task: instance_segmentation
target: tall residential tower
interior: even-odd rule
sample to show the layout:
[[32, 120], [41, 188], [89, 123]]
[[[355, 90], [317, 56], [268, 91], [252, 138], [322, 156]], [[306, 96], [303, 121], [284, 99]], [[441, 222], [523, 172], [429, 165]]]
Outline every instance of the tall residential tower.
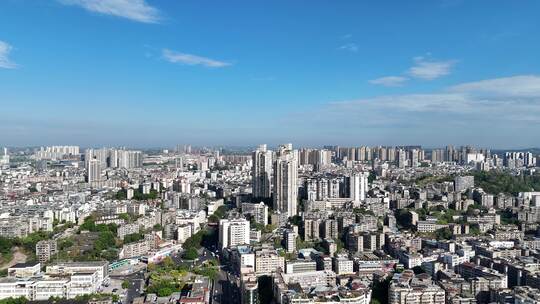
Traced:
[[274, 210], [278, 211], [282, 213], [286, 213], [289, 217], [297, 215], [298, 183], [298, 152], [292, 148], [292, 144], [288, 144], [279, 146], [274, 163], [273, 181], [274, 179], [274, 193], [273, 200]]
[[253, 197], [258, 198], [271, 198], [271, 186], [272, 164], [272, 151], [267, 150], [267, 146], [264, 144], [258, 147], [252, 154], [252, 159], [253, 163], [252, 168], [252, 189]]

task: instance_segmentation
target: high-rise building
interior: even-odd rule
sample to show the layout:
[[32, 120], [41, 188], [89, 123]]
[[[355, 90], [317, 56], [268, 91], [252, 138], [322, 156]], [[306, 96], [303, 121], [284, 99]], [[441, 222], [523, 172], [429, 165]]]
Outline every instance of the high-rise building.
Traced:
[[101, 165], [99, 160], [96, 159], [92, 159], [88, 161], [87, 174], [87, 181], [88, 183], [92, 183], [101, 181]]
[[316, 219], [305, 219], [304, 222], [304, 239], [306, 240], [310, 240], [319, 239], [320, 235], [320, 227], [321, 223], [320, 220]]
[[412, 149], [410, 152], [411, 167], [418, 167], [419, 165], [419, 150], [415, 149]]
[[96, 160], [100, 163], [101, 169], [104, 169], [108, 167], [108, 165], [109, 149], [103, 148], [101, 149], [86, 149], [85, 151], [85, 155], [86, 165], [89, 166], [89, 162], [92, 160]]
[[445, 151], [442, 149], [433, 149], [431, 153], [431, 162], [435, 164], [438, 163], [444, 162], [446, 158], [445, 155]]
[[130, 169], [131, 168], [137, 168], [142, 167], [143, 161], [143, 155], [141, 151], [136, 151], [118, 150], [119, 154], [118, 167]]
[[108, 167], [113, 168], [118, 168], [119, 164], [119, 154], [118, 150], [117, 150], [114, 149], [110, 150], [108, 159], [107, 164]]
[[396, 149], [393, 147], [388, 147], [387, 150], [387, 160], [390, 162], [394, 162], [396, 157]]
[[241, 245], [250, 243], [250, 224], [248, 220], [241, 218], [243, 219], [224, 219], [220, 220], [219, 225], [219, 245], [221, 249], [231, 246]]
[[289, 217], [297, 215], [297, 209], [298, 187], [297, 183], [298, 173], [298, 158], [297, 151], [292, 149], [292, 144], [287, 144], [279, 147], [274, 164], [273, 181], [274, 179], [274, 194], [273, 198], [274, 202], [274, 210], [287, 214]]
[[41, 147], [40, 150], [35, 153], [35, 157], [39, 160], [44, 159], [61, 159], [65, 157], [78, 156], [79, 154], [79, 146], [51, 146], [49, 147]]
[[99, 149], [89, 149], [85, 150], [85, 154], [86, 164], [88, 167], [88, 162], [93, 159], [97, 159], [102, 169], [109, 168], [124, 168], [128, 169], [142, 167], [143, 159], [143, 155], [141, 151], [120, 150], [116, 149], [104, 148]]
[[366, 197], [366, 193], [368, 190], [368, 172], [353, 172], [350, 177], [350, 197], [353, 201], [357, 202], [364, 201]]
[[252, 189], [253, 197], [260, 198], [271, 198], [271, 186], [272, 164], [272, 151], [267, 150], [266, 144], [262, 144], [252, 154], [252, 159], [253, 163], [252, 168]]
[[284, 236], [285, 248], [288, 253], [291, 253], [296, 251], [296, 234], [295, 232], [291, 230], [288, 230], [284, 232]]
[[255, 222], [261, 224], [265, 226], [268, 225], [268, 214], [269, 216], [268, 206], [261, 202], [257, 204], [246, 202], [241, 205], [242, 214], [249, 215], [250, 215]]
[[405, 168], [407, 162], [406, 151], [402, 149], [399, 149], [397, 152], [397, 159], [398, 167], [401, 168]]
[[184, 160], [183, 157], [179, 156], [175, 158], [175, 166], [178, 172], [179, 171], [183, 171], [184, 164]]
[[455, 156], [456, 152], [453, 146], [450, 145], [446, 147], [445, 161], [451, 162], [455, 161]]
[[4, 152], [2, 156], [2, 158], [0, 158], [0, 165], [8, 165], [10, 162], [10, 157], [8, 153], [8, 150], [5, 146], [4, 148]]

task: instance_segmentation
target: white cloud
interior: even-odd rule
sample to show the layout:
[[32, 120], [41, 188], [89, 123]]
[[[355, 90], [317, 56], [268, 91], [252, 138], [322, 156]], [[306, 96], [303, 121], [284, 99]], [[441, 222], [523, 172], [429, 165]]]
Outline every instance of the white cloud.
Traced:
[[225, 67], [231, 65], [231, 63], [216, 60], [208, 58], [195, 55], [177, 52], [165, 48], [162, 52], [163, 57], [168, 61], [172, 63], [178, 63], [188, 65], [201, 65], [206, 67], [217, 68]]
[[157, 23], [160, 18], [160, 13], [157, 9], [149, 5], [143, 0], [57, 0], [64, 4], [79, 6], [89, 11], [109, 15], [126, 18], [134, 21], [146, 23]]
[[369, 109], [374, 110], [409, 112], [447, 112], [462, 113], [470, 110], [470, 100], [465, 96], [461, 94], [443, 93], [436, 93], [434, 94], [418, 94], [396, 95], [380, 96], [371, 98], [348, 101], [338, 102], [332, 103], [333, 105], [346, 110], [353, 110], [356, 108], [365, 110]]
[[455, 65], [456, 61], [454, 60], [442, 61], [438, 61], [430, 60], [420, 56], [420, 57], [414, 57], [415, 65], [408, 70], [408, 74], [413, 77], [422, 79], [427, 80], [432, 80], [450, 74], [451, 68]]
[[9, 55], [12, 49], [11, 45], [5, 42], [0, 40], [0, 68], [12, 69], [17, 67], [17, 64], [16, 64], [10, 60]]
[[364, 121], [383, 119], [390, 123], [417, 123], [424, 121], [433, 124], [451, 122], [462, 122], [486, 124], [497, 122], [497, 125], [511, 122], [516, 124], [531, 123], [540, 123], [540, 76], [528, 75], [494, 79], [465, 83], [450, 87], [442, 91], [429, 94], [419, 94], [387, 95], [349, 101], [335, 102], [329, 104], [329, 110], [333, 113], [340, 116], [361, 115]]
[[369, 81], [369, 83], [377, 85], [382, 85], [388, 87], [393, 87], [402, 86], [408, 79], [408, 78], [400, 76], [386, 76], [388, 77], [383, 77], [375, 79]]
[[[413, 58], [415, 64], [407, 70], [404, 74], [408, 75], [413, 78], [428, 80], [432, 80], [450, 74], [451, 68], [455, 65], [456, 61], [454, 60], [442, 61], [438, 61], [427, 59], [424, 57], [421, 56]], [[403, 76], [388, 76], [375, 79], [368, 81], [372, 84], [390, 87], [402, 86], [410, 78]]]
[[359, 48], [356, 43], [348, 43], [343, 45], [338, 48], [339, 50], [343, 50], [353, 52], [358, 52]]
[[536, 98], [540, 97], [540, 77], [532, 75], [522, 75], [518, 76], [501, 78], [484, 80], [457, 85], [449, 88], [449, 91], [456, 92], [466, 93], [474, 95], [486, 95], [490, 97], [501, 97], [508, 98], [506, 97], [521, 98]]

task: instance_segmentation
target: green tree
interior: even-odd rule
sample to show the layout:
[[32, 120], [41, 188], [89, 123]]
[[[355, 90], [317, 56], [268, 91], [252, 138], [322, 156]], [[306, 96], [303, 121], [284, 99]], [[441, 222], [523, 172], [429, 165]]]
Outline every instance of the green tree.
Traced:
[[192, 247], [187, 249], [186, 249], [182, 255], [182, 258], [189, 260], [193, 260], [197, 258], [198, 258], [198, 253], [196, 249]]
[[124, 244], [127, 244], [136, 242], [141, 240], [144, 239], [144, 235], [140, 233], [132, 233], [134, 234], [129, 234], [124, 236]]
[[170, 256], [168, 256], [163, 259], [162, 264], [164, 268], [169, 269], [173, 268], [175, 266], [175, 262], [173, 260]]
[[121, 213], [123, 214], [119, 214], [118, 216], [121, 220], [122, 219], [127, 222], [130, 222], [131, 218], [129, 214], [127, 213]]
[[92, 231], [96, 231], [96, 227], [94, 218], [91, 216], [90, 216], [86, 218], [85, 219], [83, 223], [79, 228], [79, 231], [85, 231], [83, 230]]
[[452, 239], [453, 234], [450, 228], [446, 227], [444, 228], [442, 228], [435, 231], [435, 235], [437, 239], [441, 240], [441, 239], [445, 240], [449, 240]]
[[412, 219], [408, 209], [400, 209], [398, 210], [397, 210], [395, 215], [397, 224], [402, 227], [406, 229], [410, 229], [412, 224], [411, 219]]
[[25, 297], [11, 298], [12, 297], [0, 300], [0, 304], [23, 304], [28, 303], [28, 301]]
[[160, 297], [166, 297], [171, 295], [174, 291], [172, 288], [168, 287], [166, 287], [158, 289], [157, 295]]
[[500, 171], [477, 171], [473, 173], [475, 180], [475, 186], [480, 187], [489, 193], [495, 194], [504, 193], [508, 193], [516, 195], [520, 192], [535, 191], [540, 190], [540, 174], [537, 173], [532, 175], [513, 175], [509, 173]]
[[276, 225], [270, 224], [269, 224], [265, 226], [262, 231], [264, 233], [270, 233], [276, 229]]
[[296, 215], [291, 217], [290, 216], [289, 221], [290, 223], [297, 226], [301, 226], [302, 224], [302, 220], [301, 216]]

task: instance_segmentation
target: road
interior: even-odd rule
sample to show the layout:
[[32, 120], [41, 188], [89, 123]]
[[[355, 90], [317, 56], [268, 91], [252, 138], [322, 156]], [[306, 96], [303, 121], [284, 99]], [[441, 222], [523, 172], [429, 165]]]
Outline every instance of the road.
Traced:
[[230, 272], [226, 267], [222, 267], [218, 273], [218, 277], [214, 283], [214, 287], [215, 291], [212, 300], [212, 304], [240, 303], [241, 301], [239, 288], [236, 284], [237, 280], [234, 276], [229, 274]]
[[198, 249], [199, 255], [198, 259], [194, 260], [188, 260], [182, 259], [182, 257], [183, 251], [180, 251], [170, 256], [177, 265], [181, 265], [183, 264], [188, 266], [189, 267], [193, 266], [194, 267], [199, 266], [205, 262], [212, 259], [217, 258], [217, 256], [212, 255], [211, 251], [203, 247], [204, 248]]
[[125, 296], [122, 300], [122, 302], [127, 304], [132, 302], [135, 297], [139, 297], [144, 291], [144, 278], [145, 268], [139, 271], [129, 275], [123, 276], [115, 276], [116, 279], [121, 278], [128, 281], [129, 285], [126, 291]]
[[[219, 269], [218, 276], [212, 283], [210, 304], [217, 304], [240, 303], [241, 301], [239, 288], [237, 286], [235, 282], [237, 281], [236, 277], [229, 275], [230, 271], [226, 266], [221, 266]], [[182, 250], [170, 256], [177, 265], [186, 265], [189, 267], [194, 267], [199, 266], [208, 260], [219, 259], [218, 255], [212, 252], [216, 250], [216, 245], [214, 244], [207, 248], [203, 247], [197, 251], [199, 251], [199, 255], [198, 259], [192, 261], [182, 259]]]

